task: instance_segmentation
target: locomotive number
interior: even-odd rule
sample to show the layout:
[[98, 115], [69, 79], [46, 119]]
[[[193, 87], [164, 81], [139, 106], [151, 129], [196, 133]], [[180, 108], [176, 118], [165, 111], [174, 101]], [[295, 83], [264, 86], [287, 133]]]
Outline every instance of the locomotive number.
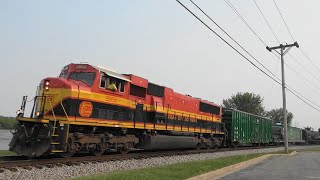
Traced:
[[108, 96], [106, 96], [106, 100], [107, 102], [116, 103], [117, 99], [116, 101], [116, 97]]
[[47, 103], [48, 102], [51, 102], [51, 104], [54, 100], [53, 95], [48, 95], [46, 98]]

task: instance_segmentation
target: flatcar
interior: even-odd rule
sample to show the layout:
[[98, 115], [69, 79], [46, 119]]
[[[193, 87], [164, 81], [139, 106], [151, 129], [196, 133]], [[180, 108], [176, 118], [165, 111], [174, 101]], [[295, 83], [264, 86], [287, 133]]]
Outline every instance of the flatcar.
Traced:
[[72, 64], [63, 67], [58, 78], [49, 77], [42, 80], [37, 90], [37, 95], [34, 99], [31, 115], [27, 117], [25, 113], [27, 97], [23, 97], [21, 108], [17, 111], [19, 124], [9, 145], [9, 150], [26, 156], [39, 156], [47, 154], [57, 153], [63, 156], [70, 156], [79, 152], [87, 152], [100, 155], [107, 151], [117, 151], [121, 153], [127, 153], [132, 150], [136, 149], [155, 150], [159, 149], [210, 148], [221, 146], [225, 135], [224, 125], [221, 121], [222, 115], [222, 110], [221, 106], [208, 101], [175, 92], [173, 89], [152, 83], [146, 79], [132, 74], [120, 74], [103, 67], [86, 64]]
[[253, 114], [232, 109], [224, 109], [223, 112], [222, 122], [225, 123], [225, 126], [227, 134], [225, 140], [226, 145], [231, 147], [244, 146], [253, 146], [268, 145], [272, 140], [272, 120], [265, 117], [259, 116]]

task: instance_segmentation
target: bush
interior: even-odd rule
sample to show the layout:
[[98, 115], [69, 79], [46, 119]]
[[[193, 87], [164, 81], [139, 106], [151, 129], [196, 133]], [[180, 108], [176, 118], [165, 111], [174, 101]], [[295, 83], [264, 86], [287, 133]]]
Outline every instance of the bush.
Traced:
[[12, 117], [0, 116], [0, 129], [13, 129], [17, 126], [18, 122], [19, 121], [16, 121], [15, 117]]

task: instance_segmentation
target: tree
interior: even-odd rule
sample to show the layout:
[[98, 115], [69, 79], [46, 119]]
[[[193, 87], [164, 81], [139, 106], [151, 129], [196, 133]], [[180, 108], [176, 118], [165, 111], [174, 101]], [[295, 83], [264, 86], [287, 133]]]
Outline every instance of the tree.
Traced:
[[[283, 108], [278, 108], [280, 109], [273, 109], [267, 112], [266, 114], [269, 118], [273, 120], [273, 124], [279, 123], [284, 124], [283, 112]], [[288, 125], [291, 125], [293, 117], [293, 114], [292, 113], [287, 111], [287, 119]]]
[[223, 100], [223, 107], [226, 108], [234, 109], [250, 113], [258, 115], [263, 115], [265, 114], [265, 110], [262, 104], [263, 102], [263, 98], [259, 95], [252, 93], [247, 92], [243, 93], [238, 92], [236, 95], [232, 95], [230, 98], [224, 99]]

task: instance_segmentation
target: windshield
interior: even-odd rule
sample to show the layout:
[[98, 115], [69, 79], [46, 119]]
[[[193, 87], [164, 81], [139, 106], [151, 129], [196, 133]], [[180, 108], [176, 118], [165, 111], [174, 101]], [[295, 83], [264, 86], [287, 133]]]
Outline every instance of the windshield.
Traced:
[[74, 80], [81, 81], [90, 86], [92, 86], [95, 76], [95, 73], [89, 72], [74, 72], [70, 73], [70, 74], [69, 78]]

